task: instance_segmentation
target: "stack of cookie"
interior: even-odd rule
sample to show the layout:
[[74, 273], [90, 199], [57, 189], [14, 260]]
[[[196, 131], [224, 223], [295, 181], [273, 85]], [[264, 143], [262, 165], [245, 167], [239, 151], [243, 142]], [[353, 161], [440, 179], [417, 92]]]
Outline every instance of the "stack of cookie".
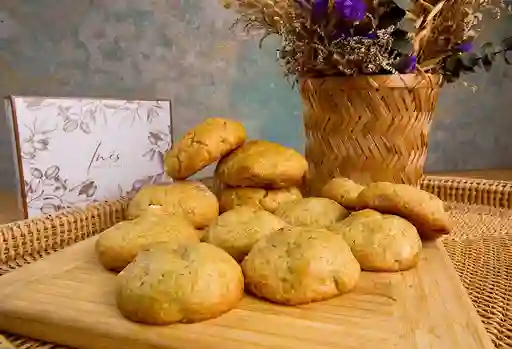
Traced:
[[[387, 183], [374, 183], [364, 186], [345, 178], [334, 178], [323, 188], [321, 197], [302, 197], [300, 189], [307, 171], [307, 163], [303, 156], [293, 150], [272, 142], [257, 140], [247, 141], [244, 127], [239, 122], [218, 118], [210, 118], [193, 128], [169, 150], [165, 157], [165, 172], [177, 181], [173, 184], [144, 186], [130, 202], [127, 212], [128, 221], [119, 223], [103, 232], [97, 241], [96, 252], [101, 263], [106, 269], [119, 272], [116, 298], [118, 307], [124, 316], [134, 321], [152, 324], [168, 324], [176, 322], [193, 322], [215, 317], [235, 307], [243, 296], [244, 288], [254, 295], [276, 303], [295, 305], [328, 299], [350, 291], [357, 284], [361, 272], [394, 272], [408, 270], [419, 263], [423, 239], [434, 239], [450, 231], [449, 220], [442, 201], [427, 192], [411, 186]], [[202, 183], [185, 180], [207, 166], [218, 161], [215, 173], [215, 194]]]
[[273, 212], [283, 203], [293, 201], [302, 197], [300, 189], [308, 168], [307, 162], [303, 156], [294, 150], [275, 143], [261, 140], [254, 140], [246, 143], [219, 161], [215, 173], [215, 180], [221, 213], [239, 206], [252, 206]]
[[281, 203], [294, 200], [302, 197], [299, 188], [302, 184], [308, 165], [304, 157], [294, 150], [276, 143], [260, 140], [253, 140], [245, 143], [246, 133], [243, 125], [235, 121], [219, 118], [210, 118], [188, 131], [182, 139], [177, 142], [165, 156], [165, 171], [172, 178], [176, 180], [184, 180], [209, 165], [219, 161], [216, 168], [213, 189], [218, 197], [221, 214], [239, 206], [251, 206], [265, 209], [270, 212], [274, 212]]

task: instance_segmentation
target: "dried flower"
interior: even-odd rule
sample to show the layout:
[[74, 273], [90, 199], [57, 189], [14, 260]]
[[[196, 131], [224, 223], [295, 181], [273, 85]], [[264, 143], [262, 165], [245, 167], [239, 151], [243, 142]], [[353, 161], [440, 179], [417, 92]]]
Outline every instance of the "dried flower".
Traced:
[[334, 7], [338, 14], [344, 19], [348, 21], [352, 21], [354, 22], [361, 21], [365, 18], [367, 9], [366, 3], [362, 0], [334, 0]]
[[478, 32], [483, 12], [490, 11], [494, 14], [501, 5], [501, 0], [278, 0], [221, 0], [233, 2], [232, 8], [239, 13], [238, 22], [248, 32], [263, 32], [263, 36], [276, 35], [282, 38], [279, 56], [287, 77], [312, 76], [407, 73], [418, 71], [445, 74], [450, 82], [459, 76], [461, 71], [472, 71], [477, 65], [488, 69], [496, 56], [501, 55], [510, 63], [511, 39], [503, 43], [503, 49], [495, 52], [487, 46], [478, 60], [472, 50], [472, 43]]
[[395, 68], [398, 72], [403, 74], [408, 73], [414, 72], [417, 68], [417, 58], [414, 54], [410, 56], [404, 56], [397, 60], [396, 65], [395, 63]]
[[455, 45], [455, 50], [459, 52], [469, 52], [473, 50], [473, 43], [468, 41], [460, 44], [456, 46]]
[[314, 20], [323, 20], [325, 19], [329, 9], [329, 0], [314, 0], [312, 8], [312, 16]]

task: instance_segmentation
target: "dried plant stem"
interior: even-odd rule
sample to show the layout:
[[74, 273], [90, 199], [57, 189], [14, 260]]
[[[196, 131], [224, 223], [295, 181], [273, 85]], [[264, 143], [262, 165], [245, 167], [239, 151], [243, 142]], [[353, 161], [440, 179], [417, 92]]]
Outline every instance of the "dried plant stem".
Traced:
[[[282, 43], [279, 52], [279, 57], [284, 66], [286, 77], [313, 76], [317, 77], [333, 75], [353, 76], [358, 75], [408, 73], [414, 71], [418, 66], [427, 73], [445, 73], [451, 76], [458, 76], [458, 73], [448, 72], [445, 64], [451, 56], [456, 55], [462, 50], [469, 50], [467, 40], [477, 32], [483, 13], [501, 0], [409, 0], [412, 7], [405, 11], [402, 6], [407, 0], [355, 0], [337, 3], [335, 7], [332, 0], [317, 2], [313, 0], [220, 0], [226, 2], [227, 7], [233, 7], [239, 15], [238, 22], [247, 32], [260, 32], [263, 39], [274, 34], [281, 37]], [[360, 17], [346, 18], [355, 12]], [[365, 9], [353, 7], [357, 5]]]
[[414, 47], [414, 51], [416, 55], [421, 55], [422, 47], [424, 47], [428, 39], [432, 32], [435, 21], [436, 16], [438, 16], [443, 7], [446, 3], [446, 0], [443, 0], [431, 9], [429, 15], [421, 22], [423, 22], [419, 29], [419, 33], [415, 35], [413, 42]]

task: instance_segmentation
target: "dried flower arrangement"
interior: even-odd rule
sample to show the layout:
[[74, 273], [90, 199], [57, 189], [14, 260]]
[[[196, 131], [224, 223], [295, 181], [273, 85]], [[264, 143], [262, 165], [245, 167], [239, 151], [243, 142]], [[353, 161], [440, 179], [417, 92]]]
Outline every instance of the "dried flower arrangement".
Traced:
[[282, 41], [278, 56], [284, 66], [286, 76], [296, 79], [300, 77], [351, 76], [364, 74], [425, 73], [442, 74], [447, 82], [454, 81], [464, 73], [471, 72], [480, 67], [488, 70], [498, 55], [502, 55], [507, 64], [512, 64], [512, 60], [508, 56], [512, 50], [512, 37], [504, 39], [499, 46], [487, 42], [478, 50], [474, 51], [473, 42], [479, 31], [484, 13], [491, 12], [495, 18], [505, 6], [501, 0], [224, 0], [225, 8], [234, 8], [238, 15], [237, 23], [242, 25], [247, 32], [262, 32], [262, 40], [270, 35], [279, 35]]

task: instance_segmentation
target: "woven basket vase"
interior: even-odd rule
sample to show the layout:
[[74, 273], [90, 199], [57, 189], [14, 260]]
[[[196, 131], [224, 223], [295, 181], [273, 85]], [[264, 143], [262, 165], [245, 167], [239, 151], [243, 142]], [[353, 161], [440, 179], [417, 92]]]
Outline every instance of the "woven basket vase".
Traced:
[[306, 139], [306, 157], [310, 166], [308, 184], [310, 194], [316, 195], [329, 179], [339, 176], [346, 177], [363, 184], [371, 182], [380, 181], [418, 185], [423, 175], [423, 169], [427, 153], [428, 135], [441, 81], [440, 76], [407, 74], [405, 75], [388, 75], [345, 77], [303, 78], [300, 82], [300, 92], [305, 107], [304, 116]]

